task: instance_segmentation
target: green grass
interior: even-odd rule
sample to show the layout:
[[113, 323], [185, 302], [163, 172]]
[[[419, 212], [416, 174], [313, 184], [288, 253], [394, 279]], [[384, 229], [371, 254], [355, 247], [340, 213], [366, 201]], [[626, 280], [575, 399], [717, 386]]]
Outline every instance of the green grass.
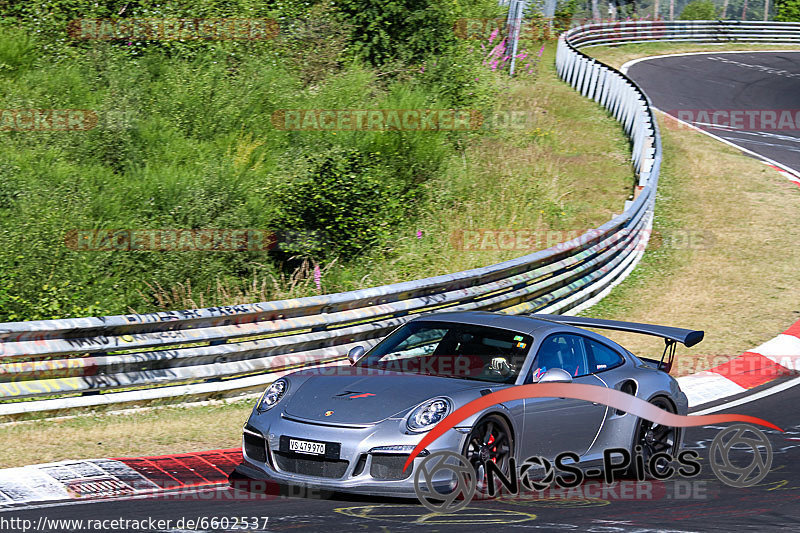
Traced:
[[[288, 132], [275, 129], [269, 121], [275, 109], [398, 108], [445, 108], [453, 105], [417, 79], [382, 81], [377, 70], [355, 63], [327, 73], [325, 83], [305, 87], [294, 72], [275, 62], [270, 43], [257, 50], [210, 50], [193, 59], [170, 57], [156, 51], [132, 58], [118, 48], [101, 43], [81, 57], [67, 61], [46, 57], [37, 58], [37, 67], [0, 77], [0, 108], [93, 109], [100, 117], [100, 124], [90, 131], [56, 132], [2, 132], [4, 147], [0, 162], [3, 181], [0, 190], [0, 321], [155, 310], [159, 305], [144, 282], [173, 287], [183, 282], [205, 290], [219, 283], [233, 291], [254, 279], [278, 279], [286, 267], [287, 256], [262, 252], [230, 252], [74, 251], [65, 246], [64, 237], [72, 229], [253, 228], [269, 231], [305, 231], [308, 218], [292, 220], [286, 197], [301, 183], [312, 184], [305, 196], [295, 202], [310, 202], [313, 212], [319, 167], [346, 149], [358, 161], [368, 159], [372, 178], [381, 186], [372, 202], [377, 206], [367, 214], [354, 191], [349, 200], [341, 189], [336, 192], [341, 203], [351, 207], [349, 226], [337, 220], [326, 230], [379, 227], [379, 232], [330, 235], [331, 254], [319, 245], [303, 253], [318, 261], [378, 244], [388, 238], [387, 225], [414, 215], [418, 206], [411, 202], [422, 184], [443, 171], [443, 163], [457, 148], [448, 133]], [[345, 178], [360, 184], [365, 175], [355, 167]], [[1, 31], [0, 44], [17, 39], [16, 31]]]
[[241, 431], [255, 400], [249, 399], [226, 403], [185, 407], [173, 407], [113, 414], [99, 414], [0, 426], [0, 434], [6, 442], [26, 443], [26, 446], [8, 446], [0, 452], [0, 467], [6, 468], [69, 459], [155, 455], [224, 448], [234, 448], [241, 445]]
[[[530, 249], [463, 251], [453, 246], [452, 235], [476, 228], [583, 231], [603, 223], [620, 211], [633, 183], [627, 139], [606, 112], [577, 96], [557, 79], [552, 65], [554, 45], [548, 44], [536, 72], [512, 80], [483, 66], [477, 44], [461, 42], [449, 55], [388, 77], [378, 68], [355, 61], [316, 65], [312, 76], [275, 59], [288, 51], [285, 43], [253, 43], [240, 47], [222, 45], [180, 55], [156, 48], [131, 51], [122, 46], [96, 42], [73, 57], [41, 53], [31, 60], [31, 47], [10, 45], [21, 37], [18, 30], [0, 29], [0, 45], [11, 68], [0, 76], [0, 108], [73, 108], [95, 110], [101, 121], [93, 130], [66, 132], [1, 132], [5, 146], [0, 158], [0, 321], [125, 313], [259, 301], [316, 294], [312, 266], [322, 267], [322, 292], [336, 292], [479, 267], [534, 251]], [[269, 122], [273, 112], [280, 109], [420, 109], [455, 106], [485, 113], [506, 109], [527, 112], [530, 118], [522, 129], [500, 128], [466, 132], [281, 131]], [[275, 252], [75, 251], [64, 244], [70, 229], [250, 228], [316, 237]], [[447, 80], [457, 74], [470, 80], [450, 87]], [[540, 43], [523, 43], [534, 52]]]

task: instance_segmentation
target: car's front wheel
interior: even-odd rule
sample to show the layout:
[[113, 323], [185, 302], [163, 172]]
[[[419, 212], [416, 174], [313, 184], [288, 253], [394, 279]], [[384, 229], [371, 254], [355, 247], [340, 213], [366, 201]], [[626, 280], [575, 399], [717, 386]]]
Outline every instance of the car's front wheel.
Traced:
[[503, 474], [510, 479], [510, 459], [513, 455], [513, 436], [510, 426], [504, 418], [498, 415], [489, 415], [476, 423], [469, 434], [462, 453], [474, 468], [477, 475], [477, 490], [483, 493], [488, 493], [487, 470], [487, 463], [493, 462]]

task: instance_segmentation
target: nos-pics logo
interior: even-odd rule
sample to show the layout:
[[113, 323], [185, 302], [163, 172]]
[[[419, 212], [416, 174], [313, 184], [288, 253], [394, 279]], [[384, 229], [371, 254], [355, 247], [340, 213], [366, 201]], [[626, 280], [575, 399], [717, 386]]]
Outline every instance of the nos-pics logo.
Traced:
[[[527, 459], [519, 467], [514, 459], [510, 459], [508, 475], [490, 461], [482, 465], [479, 471], [464, 455], [446, 450], [432, 453], [422, 460], [414, 475], [414, 487], [417, 497], [426, 508], [437, 513], [450, 513], [458, 511], [470, 503], [478, 492], [483, 496], [494, 497], [500, 488], [514, 495], [520, 494], [520, 486], [530, 491], [544, 491], [554, 486], [564, 489], [575, 487], [584, 482], [585, 474], [576, 464], [579, 456], [572, 452], [564, 452], [556, 457], [555, 464], [546, 458], [535, 456]], [[769, 472], [773, 457], [771, 444], [764, 433], [751, 425], [738, 424], [720, 431], [713, 440], [709, 452], [709, 462], [714, 473], [719, 480], [732, 487], [741, 488], [752, 486], [760, 482]], [[611, 448], [604, 451], [603, 472], [605, 483], [617, 482], [615, 473], [635, 472], [639, 481], [645, 480], [636, 464], [641, 462], [624, 448]], [[676, 473], [689, 478], [698, 476], [702, 470], [697, 452], [684, 449], [676, 459], [663, 453], [659, 460], [660, 464], [675, 465], [658, 476], [652, 464], [648, 470], [654, 479], [668, 479]], [[740, 460], [749, 455], [749, 462]]]
[[[557, 397], [596, 402], [656, 423], [663, 427], [692, 427], [731, 422], [745, 422], [726, 428], [715, 437], [710, 448], [709, 462], [715, 475], [725, 484], [735, 487], [747, 487], [756, 484], [766, 476], [772, 463], [772, 448], [765, 434], [751, 424], [756, 424], [782, 431], [779, 427], [765, 420], [753, 416], [737, 414], [719, 414], [684, 416], [668, 412], [646, 401], [622, 392], [591, 385], [567, 383], [548, 383], [516, 386], [491, 393], [469, 402], [452, 413], [431, 429], [421, 440], [406, 460], [404, 470], [410, 467], [417, 456], [443, 434], [468, 418], [500, 403], [528, 398]], [[434, 512], [454, 512], [468, 505], [478, 489], [493, 496], [495, 480], [499, 481], [514, 494], [518, 493], [518, 481], [528, 479], [522, 484], [535, 491], [556, 481], [563, 486], [574, 486], [583, 482], [583, 472], [574, 464], [580, 460], [577, 454], [566, 452], [565, 457], [556, 457], [556, 465], [576, 478], [565, 481], [555, 475], [554, 467], [546, 457], [529, 457], [518, 471], [513, 461], [509, 461], [508, 478], [497, 465], [482, 457], [478, 469], [464, 456], [453, 451], [438, 451], [426, 456], [415, 470], [414, 479], [415, 492], [421, 503]], [[636, 449], [633, 454], [627, 449], [613, 448], [604, 452], [603, 469], [606, 482], [611, 483], [609, 472], [628, 470], [632, 459], [640, 472], [639, 465], [645, 463]], [[695, 451], [683, 451], [675, 458], [659, 452], [661, 463], [678, 461], [677, 473], [687, 477], [695, 477], [701, 470]], [[750, 463], [743, 465], [733, 461], [733, 450], [749, 449]], [[650, 475], [657, 479], [667, 479], [677, 472], [670, 466], [658, 476], [653, 476], [653, 464], [649, 464]], [[544, 471], [544, 477], [535, 484], [531, 484], [531, 474]], [[610, 451], [622, 455], [624, 464], [612, 462]]]

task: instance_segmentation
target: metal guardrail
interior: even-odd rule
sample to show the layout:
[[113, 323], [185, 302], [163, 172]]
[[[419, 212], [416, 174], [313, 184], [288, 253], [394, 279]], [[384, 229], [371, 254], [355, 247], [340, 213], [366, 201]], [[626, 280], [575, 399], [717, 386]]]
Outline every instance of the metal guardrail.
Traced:
[[258, 390], [283, 372], [303, 365], [340, 363], [349, 348], [357, 344], [370, 345], [414, 315], [442, 310], [493, 310], [509, 313], [575, 313], [597, 301], [630, 272], [643, 253], [649, 234], [661, 160], [661, 148], [657, 125], [646, 95], [628, 77], [578, 51], [578, 47], [651, 40], [759, 39], [737, 30], [774, 27], [777, 37], [800, 42], [800, 24], [728, 23], [638, 23], [591, 24], [567, 31], [559, 40], [556, 61], [557, 73], [585, 96], [606, 107], [623, 126], [632, 143], [632, 160], [639, 183], [637, 198], [626, 203], [624, 212], [593, 231], [551, 248], [491, 266], [424, 279], [336, 294], [235, 306], [128, 315], [9, 323], [0, 323], [0, 416], [150, 400], [227, 394]]
[[675, 42], [687, 41], [705, 43], [721, 43], [736, 42], [778, 44], [800, 44], [800, 22], [720, 21], [621, 21], [611, 23], [589, 24], [570, 30], [565, 34], [573, 47], [580, 48], [592, 46], [666, 41]]

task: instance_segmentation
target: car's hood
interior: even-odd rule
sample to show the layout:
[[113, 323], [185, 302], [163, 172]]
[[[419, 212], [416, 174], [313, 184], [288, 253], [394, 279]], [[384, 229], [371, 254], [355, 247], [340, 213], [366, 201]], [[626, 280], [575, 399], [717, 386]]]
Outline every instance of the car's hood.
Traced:
[[479, 389], [487, 386], [479, 382], [433, 376], [392, 373], [386, 373], [378, 376], [355, 376], [345, 375], [325, 376], [315, 375], [301, 382], [298, 389], [291, 392], [283, 411], [288, 415], [318, 421], [337, 424], [372, 424], [396, 415], [401, 415], [407, 410], [432, 397], [451, 394], [462, 390], [474, 388]]

